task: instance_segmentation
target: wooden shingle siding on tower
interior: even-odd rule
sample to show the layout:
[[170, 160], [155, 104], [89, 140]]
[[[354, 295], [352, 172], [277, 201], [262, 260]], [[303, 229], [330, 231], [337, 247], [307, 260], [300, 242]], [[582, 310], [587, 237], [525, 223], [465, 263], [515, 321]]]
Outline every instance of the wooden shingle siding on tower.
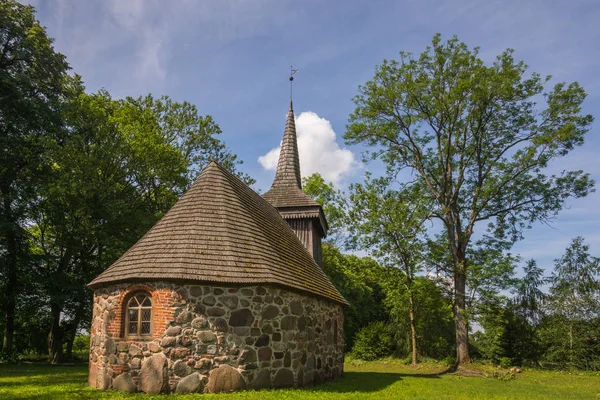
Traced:
[[212, 161], [191, 187], [163, 218], [143, 237], [111, 266], [88, 285], [92, 288], [122, 281], [175, 280], [246, 284], [272, 284], [309, 293], [343, 304], [348, 303], [331, 283], [292, 230], [275, 209], [232, 173]]

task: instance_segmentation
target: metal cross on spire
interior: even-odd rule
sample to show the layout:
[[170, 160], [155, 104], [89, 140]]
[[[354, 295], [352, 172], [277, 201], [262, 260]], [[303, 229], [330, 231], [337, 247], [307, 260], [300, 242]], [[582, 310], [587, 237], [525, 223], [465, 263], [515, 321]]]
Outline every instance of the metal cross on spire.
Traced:
[[298, 72], [298, 69], [294, 69], [293, 66], [290, 66], [290, 74], [289, 78], [290, 84], [290, 110], [292, 107], [292, 95], [293, 83], [294, 77], [292, 76]]

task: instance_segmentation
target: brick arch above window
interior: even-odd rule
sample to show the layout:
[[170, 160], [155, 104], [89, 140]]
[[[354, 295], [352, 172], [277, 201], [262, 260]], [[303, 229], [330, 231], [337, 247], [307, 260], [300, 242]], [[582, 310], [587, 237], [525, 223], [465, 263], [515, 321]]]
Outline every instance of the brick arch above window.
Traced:
[[129, 293], [124, 299], [123, 337], [128, 338], [149, 339], [152, 337], [153, 325], [152, 321], [153, 313], [153, 302], [152, 295], [146, 291], [138, 290]]

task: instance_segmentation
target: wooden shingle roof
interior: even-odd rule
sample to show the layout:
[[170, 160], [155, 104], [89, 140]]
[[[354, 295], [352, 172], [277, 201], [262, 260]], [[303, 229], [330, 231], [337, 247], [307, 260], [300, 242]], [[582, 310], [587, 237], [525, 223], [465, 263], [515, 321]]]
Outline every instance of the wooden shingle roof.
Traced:
[[211, 162], [191, 187], [154, 227], [112, 265], [87, 286], [94, 288], [123, 281], [158, 280], [177, 280], [245, 284], [274, 284], [323, 297], [342, 304], [348, 304], [314, 260], [295, 234], [276, 210], [236, 176], [216, 163]]

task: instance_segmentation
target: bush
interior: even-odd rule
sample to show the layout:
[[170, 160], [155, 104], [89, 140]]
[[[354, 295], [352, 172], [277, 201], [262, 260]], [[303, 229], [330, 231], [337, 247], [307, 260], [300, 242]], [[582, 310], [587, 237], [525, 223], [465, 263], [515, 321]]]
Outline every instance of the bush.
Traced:
[[506, 357], [501, 357], [499, 362], [499, 366], [502, 368], [508, 369], [513, 366], [513, 362], [510, 358]]
[[499, 370], [496, 370], [491, 372], [483, 374], [485, 375], [483, 376], [487, 378], [496, 379], [502, 381], [508, 381], [513, 380], [516, 378], [516, 374], [513, 372], [507, 372]]
[[442, 364], [448, 367], [453, 367], [457, 365], [457, 360], [455, 356], [454, 355], [450, 355], [448, 356], [442, 360], [441, 361]]
[[359, 330], [355, 337], [352, 352], [353, 357], [368, 361], [382, 358], [391, 354], [393, 349], [393, 338], [389, 328], [382, 322], [376, 321]]
[[78, 334], [74, 339], [72, 352], [74, 359], [84, 361], [88, 359], [89, 355], [90, 336], [86, 335]]

